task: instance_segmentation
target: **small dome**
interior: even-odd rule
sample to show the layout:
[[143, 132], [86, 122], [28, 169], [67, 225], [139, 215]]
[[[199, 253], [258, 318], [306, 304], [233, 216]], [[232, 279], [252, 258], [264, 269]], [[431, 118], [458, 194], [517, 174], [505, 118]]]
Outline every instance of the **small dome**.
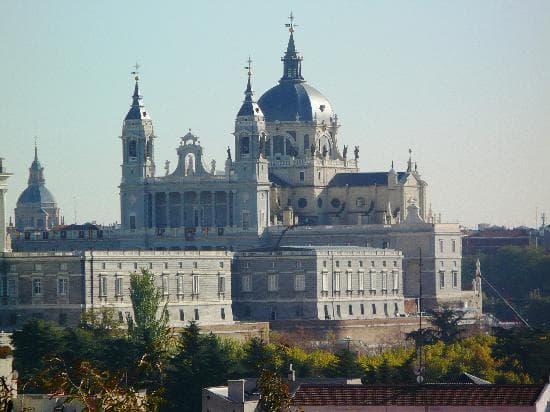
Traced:
[[270, 122], [277, 121], [312, 121], [316, 118], [320, 123], [324, 120], [328, 123], [334, 115], [331, 105], [327, 98], [316, 89], [304, 82], [289, 82], [283, 81], [263, 94], [258, 103], [265, 116], [266, 121]]
[[56, 202], [53, 196], [49, 190], [43, 185], [39, 185], [31, 184], [22, 192], [17, 201], [17, 206], [20, 206], [30, 204], [55, 204]]

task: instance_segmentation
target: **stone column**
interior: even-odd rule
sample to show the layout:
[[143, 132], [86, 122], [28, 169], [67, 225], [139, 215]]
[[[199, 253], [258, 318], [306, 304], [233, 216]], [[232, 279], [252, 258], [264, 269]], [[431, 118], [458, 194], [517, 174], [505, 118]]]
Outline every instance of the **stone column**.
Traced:
[[215, 210], [215, 191], [211, 191], [211, 226], [212, 228], [216, 227]]
[[8, 251], [8, 245], [6, 239], [6, 228], [5, 205], [5, 194], [7, 191], [7, 180], [12, 174], [6, 172], [4, 165], [3, 158], [0, 158], [0, 252], [4, 252]]

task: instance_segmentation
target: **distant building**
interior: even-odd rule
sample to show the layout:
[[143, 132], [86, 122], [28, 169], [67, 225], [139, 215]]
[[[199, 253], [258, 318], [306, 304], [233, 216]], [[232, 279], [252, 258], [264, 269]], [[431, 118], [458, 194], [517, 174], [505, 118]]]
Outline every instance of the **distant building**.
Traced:
[[466, 230], [462, 239], [463, 247], [463, 254], [468, 255], [489, 254], [494, 253], [499, 249], [505, 246], [529, 246], [536, 245], [538, 241], [537, 239], [538, 235], [537, 231], [529, 228], [520, 228], [508, 229], [503, 227], [484, 225], [480, 225], [478, 230]]
[[[107, 228], [86, 226], [51, 227], [55, 213], [42, 207], [47, 214], [43, 224], [21, 212], [16, 213], [22, 223], [13, 235], [13, 249], [22, 252], [92, 250], [233, 251], [255, 250], [259, 248], [276, 249], [280, 246], [327, 246], [339, 249], [345, 245], [402, 251], [402, 282], [399, 290], [405, 297], [418, 299], [422, 280], [424, 310], [443, 305], [464, 308], [464, 300], [461, 294], [461, 233], [458, 224], [440, 222], [429, 206], [428, 187], [412, 157], [411, 149], [405, 169], [399, 170], [392, 162], [387, 171], [359, 172], [359, 147], [349, 148], [339, 135], [340, 121], [329, 100], [315, 88], [307, 83], [302, 73], [302, 57], [295, 47], [294, 21], [290, 21], [288, 42], [283, 58], [283, 73], [277, 84], [256, 100], [252, 88], [252, 75], [249, 62], [244, 98], [235, 118], [232, 141], [227, 143], [227, 156], [220, 171], [215, 161], [207, 162], [199, 137], [190, 132], [181, 137], [175, 167], [170, 168], [170, 162], [164, 163], [164, 173], [159, 173], [155, 157], [156, 136], [150, 112], [145, 107], [140, 90], [140, 79], [136, 72], [131, 105], [123, 120], [121, 135], [120, 227]], [[30, 182], [46, 195], [42, 172], [35, 153]], [[397, 311], [402, 311], [402, 303], [392, 301], [387, 304], [397, 303]], [[394, 307], [387, 310], [389, 314], [397, 312]], [[319, 316], [324, 318], [324, 303]]]
[[185, 251], [174, 252], [152, 251], [84, 251], [86, 252], [6, 253], [0, 259], [0, 327], [7, 329], [18, 328], [32, 318], [52, 320], [62, 325], [78, 325], [83, 311], [90, 309], [112, 308], [118, 321], [123, 323], [133, 316], [129, 290], [130, 286], [129, 273], [143, 268], [152, 271], [156, 276], [156, 281], [168, 309], [171, 326], [185, 326], [189, 320], [199, 321], [203, 325], [233, 323], [231, 292], [231, 252], [217, 251]]
[[60, 223], [60, 211], [54, 197], [45, 185], [44, 169], [38, 159], [37, 148], [35, 145], [34, 159], [29, 170], [28, 186], [19, 196], [15, 210], [15, 228], [21, 232], [27, 229], [48, 230], [53, 228]]
[[359, 247], [333, 246], [311, 246], [309, 247], [287, 247], [276, 249], [263, 249], [252, 251], [244, 251], [236, 254], [233, 265], [233, 298], [236, 317], [242, 320], [313, 319], [366, 319], [395, 317], [404, 312], [402, 265], [402, 253], [391, 249], [378, 249]]

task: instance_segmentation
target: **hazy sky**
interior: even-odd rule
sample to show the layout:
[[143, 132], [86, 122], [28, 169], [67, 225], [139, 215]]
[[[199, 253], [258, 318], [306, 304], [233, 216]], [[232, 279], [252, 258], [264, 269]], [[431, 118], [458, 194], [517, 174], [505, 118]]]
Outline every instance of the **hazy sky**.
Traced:
[[13, 173], [7, 198], [8, 215], [12, 215], [16, 200], [26, 185], [35, 136], [39, 136], [39, 157], [45, 169], [47, 187], [53, 192], [68, 223], [73, 221], [75, 203], [78, 221], [113, 222], [120, 219], [118, 189], [120, 177], [122, 121], [130, 105], [133, 86], [130, 71], [137, 60], [140, 64], [144, 102], [153, 119], [156, 136], [156, 163], [161, 174], [165, 159], [175, 165], [177, 144], [189, 128], [200, 137], [208, 159], [213, 158], [222, 166], [236, 114], [242, 100], [246, 79], [245, 60], [252, 55], [256, 97], [277, 83], [282, 73], [281, 57], [286, 47], [288, 33], [284, 27], [291, 9], [297, 17], [296, 47], [303, 54], [303, 77], [328, 97], [341, 122], [339, 144], [360, 145], [362, 171], [387, 171], [393, 159], [400, 170], [405, 168], [410, 146], [423, 178], [429, 183], [432, 207], [448, 221], [457, 221], [471, 227], [482, 221], [510, 226], [535, 224], [536, 210], [550, 212], [550, 1], [299, 1], [161, 1], [39, 1], [3, 0], [0, 16], [0, 153]]

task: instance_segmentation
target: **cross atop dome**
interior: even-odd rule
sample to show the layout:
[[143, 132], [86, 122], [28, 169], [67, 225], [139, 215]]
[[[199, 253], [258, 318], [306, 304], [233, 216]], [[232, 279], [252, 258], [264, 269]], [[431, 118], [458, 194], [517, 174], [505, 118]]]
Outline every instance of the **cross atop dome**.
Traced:
[[290, 33], [292, 33], [295, 31], [295, 27], [298, 27], [298, 25], [295, 25], [294, 22], [295, 17], [294, 16], [292, 12], [292, 10], [288, 18], [290, 22], [290, 23], [285, 24], [285, 28], [286, 26], [288, 28]]
[[137, 61], [136, 64], [133, 66], [135, 70], [130, 73], [135, 76], [134, 78], [137, 82], [139, 79], [139, 68], [142, 66], [140, 66]]

